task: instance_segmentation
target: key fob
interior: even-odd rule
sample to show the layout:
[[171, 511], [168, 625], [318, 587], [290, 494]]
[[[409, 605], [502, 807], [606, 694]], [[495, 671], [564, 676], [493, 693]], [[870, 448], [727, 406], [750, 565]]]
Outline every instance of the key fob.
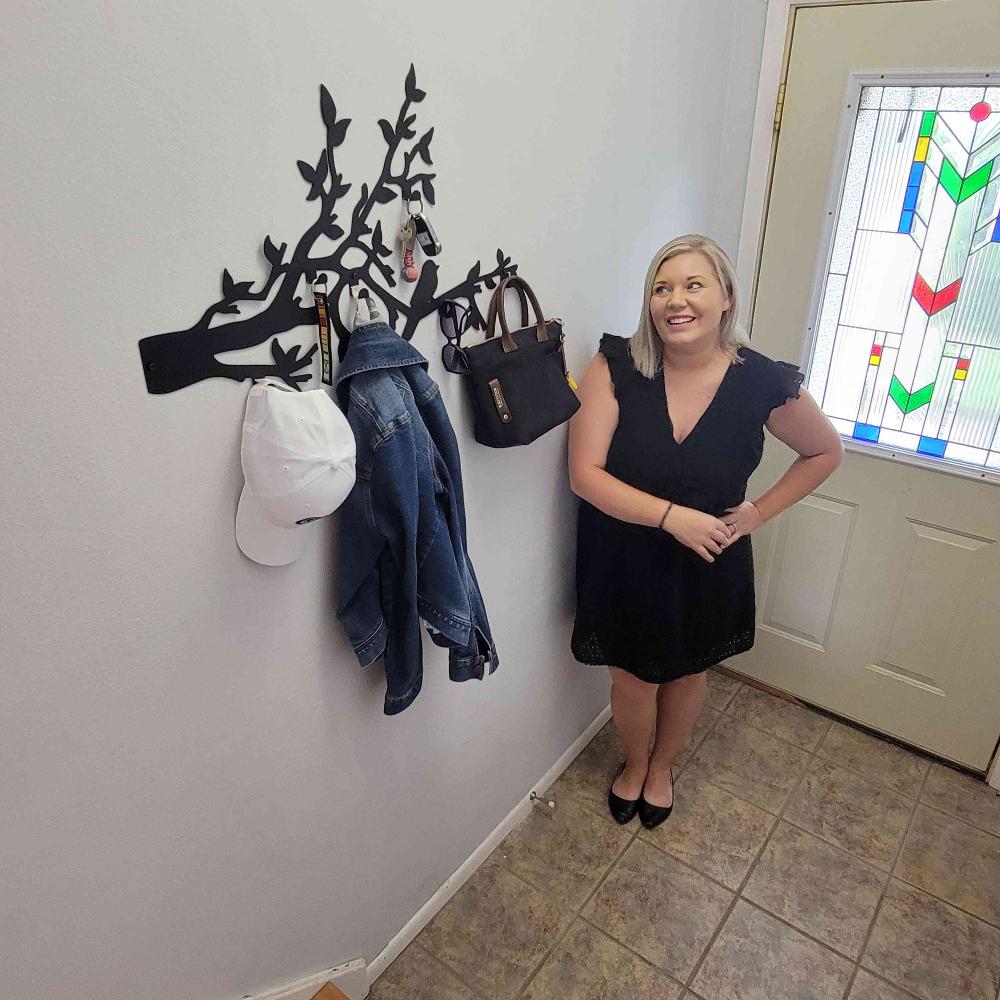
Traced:
[[441, 252], [442, 246], [433, 227], [428, 219], [418, 212], [412, 216], [412, 222], [414, 226], [416, 242], [427, 256], [432, 257], [437, 255]]

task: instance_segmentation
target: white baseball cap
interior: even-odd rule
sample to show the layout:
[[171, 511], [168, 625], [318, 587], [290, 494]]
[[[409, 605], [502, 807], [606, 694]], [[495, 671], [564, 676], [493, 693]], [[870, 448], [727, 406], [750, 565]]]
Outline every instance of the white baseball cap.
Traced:
[[278, 381], [267, 380], [253, 384], [248, 392], [242, 437], [241, 458], [245, 480], [236, 515], [236, 540], [243, 553], [258, 563], [274, 566], [290, 564], [301, 556], [312, 534], [309, 523], [330, 514], [344, 502], [355, 483], [356, 442], [346, 417], [323, 389], [297, 391]]

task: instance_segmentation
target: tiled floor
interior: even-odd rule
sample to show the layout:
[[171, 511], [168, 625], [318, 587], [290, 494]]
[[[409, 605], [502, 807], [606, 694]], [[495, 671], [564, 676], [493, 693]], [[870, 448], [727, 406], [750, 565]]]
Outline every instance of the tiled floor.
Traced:
[[371, 988], [371, 1000], [466, 1000], [494, 998], [597, 1000], [1000, 1000], [1000, 800], [984, 783], [710, 670], [709, 703], [676, 770], [676, 807], [665, 824], [653, 831], [615, 824], [606, 811], [606, 789], [622, 754], [612, 723], [602, 730], [552, 787], [556, 810], [535, 808]]

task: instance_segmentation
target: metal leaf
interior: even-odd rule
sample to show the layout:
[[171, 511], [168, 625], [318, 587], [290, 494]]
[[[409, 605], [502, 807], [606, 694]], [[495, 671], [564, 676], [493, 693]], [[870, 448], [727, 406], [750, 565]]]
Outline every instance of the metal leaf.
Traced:
[[341, 145], [344, 141], [347, 129], [351, 121], [350, 119], [344, 119], [328, 129], [328, 139], [330, 147], [335, 147]]
[[396, 141], [396, 137], [391, 125], [386, 119], [380, 119], [378, 123], [381, 128], [383, 136], [388, 145], [392, 146]]
[[274, 266], [280, 265], [282, 253], [273, 243], [267, 234], [263, 246], [263, 252], [267, 260]]
[[301, 175], [307, 183], [312, 184], [315, 178], [315, 172], [313, 167], [309, 164], [302, 160], [297, 161], [297, 162]]
[[335, 125], [336, 119], [336, 111], [335, 104], [325, 85], [320, 84], [321, 100], [321, 112], [324, 122], [329, 128]]
[[432, 127], [421, 139], [416, 147], [423, 162], [428, 165], [432, 165], [432, 161], [429, 148], [434, 131]]

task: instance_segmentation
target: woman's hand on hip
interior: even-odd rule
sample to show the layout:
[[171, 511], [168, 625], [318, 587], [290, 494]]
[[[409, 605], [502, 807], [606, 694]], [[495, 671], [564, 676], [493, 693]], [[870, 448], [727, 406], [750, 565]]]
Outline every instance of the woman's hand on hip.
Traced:
[[722, 520], [711, 515], [695, 509], [676, 505], [671, 508], [663, 524], [663, 529], [670, 534], [680, 543], [691, 549], [707, 562], [712, 563], [714, 559], [729, 543], [731, 539], [730, 530]]
[[748, 535], [762, 524], [763, 520], [757, 507], [750, 500], [745, 500], [740, 505], [726, 510], [723, 520], [731, 530], [731, 534], [727, 544], [731, 544], [741, 537]]

